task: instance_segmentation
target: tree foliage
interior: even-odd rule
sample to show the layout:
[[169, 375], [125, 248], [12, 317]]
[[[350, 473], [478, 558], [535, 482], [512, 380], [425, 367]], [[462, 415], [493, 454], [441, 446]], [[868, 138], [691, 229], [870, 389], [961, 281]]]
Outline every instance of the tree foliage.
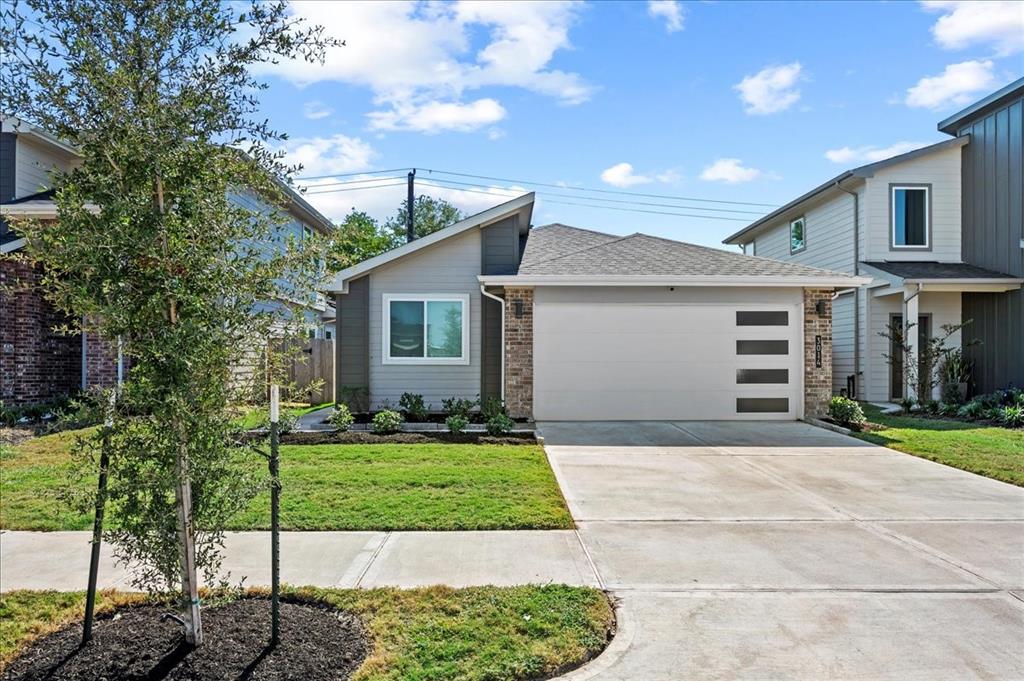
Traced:
[[[406, 221], [408, 214], [406, 203], [404, 201], [394, 215], [380, 223], [367, 213], [353, 209], [337, 227], [329, 249], [329, 270], [336, 271], [348, 267], [402, 245], [407, 241]], [[414, 223], [416, 238], [420, 238], [464, 219], [464, 214], [454, 205], [443, 199], [420, 195], [414, 201]]]
[[108, 339], [120, 339], [132, 367], [113, 418], [110, 499], [119, 529], [114, 536], [121, 557], [144, 566], [138, 585], [156, 590], [188, 579], [183, 536], [197, 532], [199, 567], [215, 569], [223, 519], [243, 502], [248, 485], [227, 409], [233, 395], [232, 369], [270, 335], [298, 322], [319, 274], [316, 244], [286, 238], [281, 227], [283, 211], [251, 207], [287, 205], [283, 181], [292, 170], [271, 147], [286, 137], [258, 118], [259, 92], [267, 86], [252, 75], [252, 66], [287, 58], [320, 61], [328, 43], [320, 27], [306, 27], [290, 16], [284, 2], [223, 3], [219, 0], [26, 0], [5, 5], [2, 14], [0, 87], [6, 112], [37, 126], [76, 147], [82, 162], [70, 172], [53, 176], [58, 220], [50, 224], [21, 220], [15, 227], [28, 238], [27, 257], [45, 265], [45, 288], [54, 304]]

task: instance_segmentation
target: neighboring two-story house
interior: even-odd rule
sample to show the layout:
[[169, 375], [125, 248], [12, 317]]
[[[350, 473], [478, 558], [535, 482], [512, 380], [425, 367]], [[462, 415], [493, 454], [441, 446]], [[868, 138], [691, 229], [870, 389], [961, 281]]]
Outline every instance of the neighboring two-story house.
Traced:
[[[43, 274], [39, 266], [2, 256], [22, 250], [26, 242], [3, 220], [3, 216], [18, 216], [49, 220], [58, 218], [50, 189], [52, 171], [68, 172], [80, 161], [74, 148], [39, 128], [13, 118], [0, 118], [0, 297], [0, 398], [7, 406], [47, 403], [95, 385], [113, 385], [126, 370], [125, 361], [115, 344], [88, 332], [66, 335], [54, 330], [70, 321], [49, 304], [39, 285]], [[333, 229], [331, 222], [295, 192], [283, 186], [288, 196], [288, 212], [279, 228], [280, 244], [289, 236], [303, 238], [316, 232], [325, 234]], [[322, 339], [327, 334], [324, 319], [334, 317], [322, 295], [308, 307], [306, 321], [311, 335]], [[233, 200], [253, 210], [273, 210], [270, 205], [252, 192], [240, 191], [231, 195]], [[243, 374], [249, 369], [238, 366], [238, 373]]]
[[[916, 332], [908, 333], [907, 344], [916, 350], [927, 336], [939, 335], [942, 326], [972, 320], [966, 333], [985, 342], [970, 349], [977, 365], [973, 380], [976, 390], [985, 391], [1021, 382], [1021, 286], [1024, 282], [1021, 255], [1021, 104], [1024, 79], [943, 123], [960, 133], [958, 137], [842, 173], [728, 237], [723, 243], [741, 246], [745, 253], [872, 277], [870, 283], [838, 292], [833, 304], [833, 391], [872, 401], [893, 401], [913, 392], [899, 361], [890, 363], [885, 356], [901, 355], [882, 334], [893, 322], [916, 321]], [[997, 136], [992, 109], [1003, 111]], [[962, 344], [958, 333], [948, 340], [953, 347]], [[1007, 105], [1007, 98], [1015, 96], [1016, 108]], [[974, 136], [980, 120], [983, 134]]]

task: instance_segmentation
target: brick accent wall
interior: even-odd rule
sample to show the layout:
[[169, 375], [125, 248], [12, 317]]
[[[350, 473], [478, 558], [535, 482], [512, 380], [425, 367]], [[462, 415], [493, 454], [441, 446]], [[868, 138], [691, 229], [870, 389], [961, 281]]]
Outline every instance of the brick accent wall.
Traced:
[[66, 316], [56, 310], [45, 298], [40, 287], [42, 272], [40, 267], [21, 261], [4, 258], [0, 260], [0, 397], [6, 405], [17, 406], [45, 403], [77, 393], [81, 384], [81, 337], [77, 335], [61, 335], [54, 331], [54, 327], [68, 323]]
[[[107, 388], [115, 386], [117, 382], [118, 362], [117, 343], [105, 339], [87, 328], [86, 333], [86, 369], [85, 374], [87, 386]], [[124, 370], [127, 375], [128, 366], [126, 362]]]
[[[506, 288], [505, 293], [506, 308], [505, 337], [505, 379], [506, 405], [512, 418], [533, 418], [533, 317], [534, 295], [533, 288]], [[517, 317], [517, 305], [521, 305], [522, 315]]]
[[[832, 296], [834, 292], [830, 289], [804, 289], [804, 411], [806, 417], [819, 417], [826, 414], [832, 390]], [[824, 301], [825, 309], [822, 315], [818, 315], [817, 306], [819, 301]], [[817, 346], [820, 338], [820, 348]]]

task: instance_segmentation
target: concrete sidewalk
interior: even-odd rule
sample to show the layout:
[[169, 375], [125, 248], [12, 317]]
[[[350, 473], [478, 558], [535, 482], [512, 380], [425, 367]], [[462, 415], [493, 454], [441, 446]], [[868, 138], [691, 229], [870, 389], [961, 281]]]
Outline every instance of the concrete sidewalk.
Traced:
[[[282, 581], [292, 584], [342, 588], [367, 588], [383, 586], [411, 587], [438, 584], [462, 586], [562, 583], [573, 585], [598, 586], [598, 578], [574, 530], [555, 531], [360, 532], [284, 532], [281, 541]], [[32, 532], [0, 531], [0, 591], [19, 589], [83, 590], [87, 574], [91, 532]], [[246, 586], [270, 585], [270, 540], [268, 532], [239, 532], [227, 534], [222, 576], [236, 584], [243, 580]], [[114, 562], [111, 545], [104, 544], [99, 577], [100, 588], [130, 588], [129, 572]]]

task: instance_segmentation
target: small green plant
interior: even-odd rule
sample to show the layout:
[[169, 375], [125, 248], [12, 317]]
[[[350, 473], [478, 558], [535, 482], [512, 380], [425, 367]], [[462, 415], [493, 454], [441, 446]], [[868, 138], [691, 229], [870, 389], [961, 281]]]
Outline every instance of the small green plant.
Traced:
[[507, 409], [501, 399], [494, 397], [490, 397], [483, 401], [481, 405], [481, 414], [484, 420], [488, 421], [499, 414], [504, 415], [508, 415]]
[[354, 421], [354, 418], [348, 406], [343, 403], [339, 403], [327, 418], [327, 422], [334, 426], [340, 431], [348, 431]]
[[399, 402], [400, 408], [405, 415], [406, 420], [413, 422], [422, 422], [426, 420], [429, 412], [429, 406], [425, 404], [423, 395], [406, 392], [401, 395]]
[[487, 420], [485, 426], [488, 433], [493, 436], [499, 436], [507, 434], [514, 428], [515, 422], [508, 416], [504, 414], [498, 414]]
[[403, 420], [401, 413], [388, 409], [383, 409], [375, 414], [372, 420], [372, 429], [375, 434], [392, 434], [398, 432], [401, 428]]
[[453, 396], [442, 400], [442, 404], [444, 412], [449, 415], [457, 415], [465, 417], [468, 421], [471, 410], [477, 405], [477, 400], [472, 400]]
[[900, 399], [899, 403], [904, 414], [910, 414], [914, 404], [915, 403], [913, 399], [908, 397], [903, 397], [905, 398]]
[[956, 416], [961, 405], [953, 402], [942, 402], [939, 406], [939, 415], [950, 417]]
[[445, 423], [450, 433], [461, 433], [465, 430], [469, 423], [468, 419], [466, 417], [455, 414], [446, 418]]
[[928, 400], [922, 404], [922, 408], [928, 413], [933, 415], [938, 414], [939, 410], [939, 402], [935, 400]]
[[[282, 409], [279, 414], [278, 427], [278, 433], [283, 435], [292, 432], [298, 427], [299, 421], [299, 416]], [[263, 417], [258, 428], [265, 431], [269, 431], [270, 426], [269, 413]]]
[[831, 398], [828, 409], [829, 416], [837, 423], [843, 426], [858, 428], [867, 421], [859, 403], [854, 400], [841, 396], [835, 396]]
[[1015, 428], [1024, 427], [1024, 407], [1015, 405], [1002, 407], [999, 414], [999, 421], [1008, 427]]
[[987, 410], [987, 407], [979, 399], [975, 398], [960, 407], [957, 411], [957, 416], [960, 418], [974, 420], [982, 418]]

